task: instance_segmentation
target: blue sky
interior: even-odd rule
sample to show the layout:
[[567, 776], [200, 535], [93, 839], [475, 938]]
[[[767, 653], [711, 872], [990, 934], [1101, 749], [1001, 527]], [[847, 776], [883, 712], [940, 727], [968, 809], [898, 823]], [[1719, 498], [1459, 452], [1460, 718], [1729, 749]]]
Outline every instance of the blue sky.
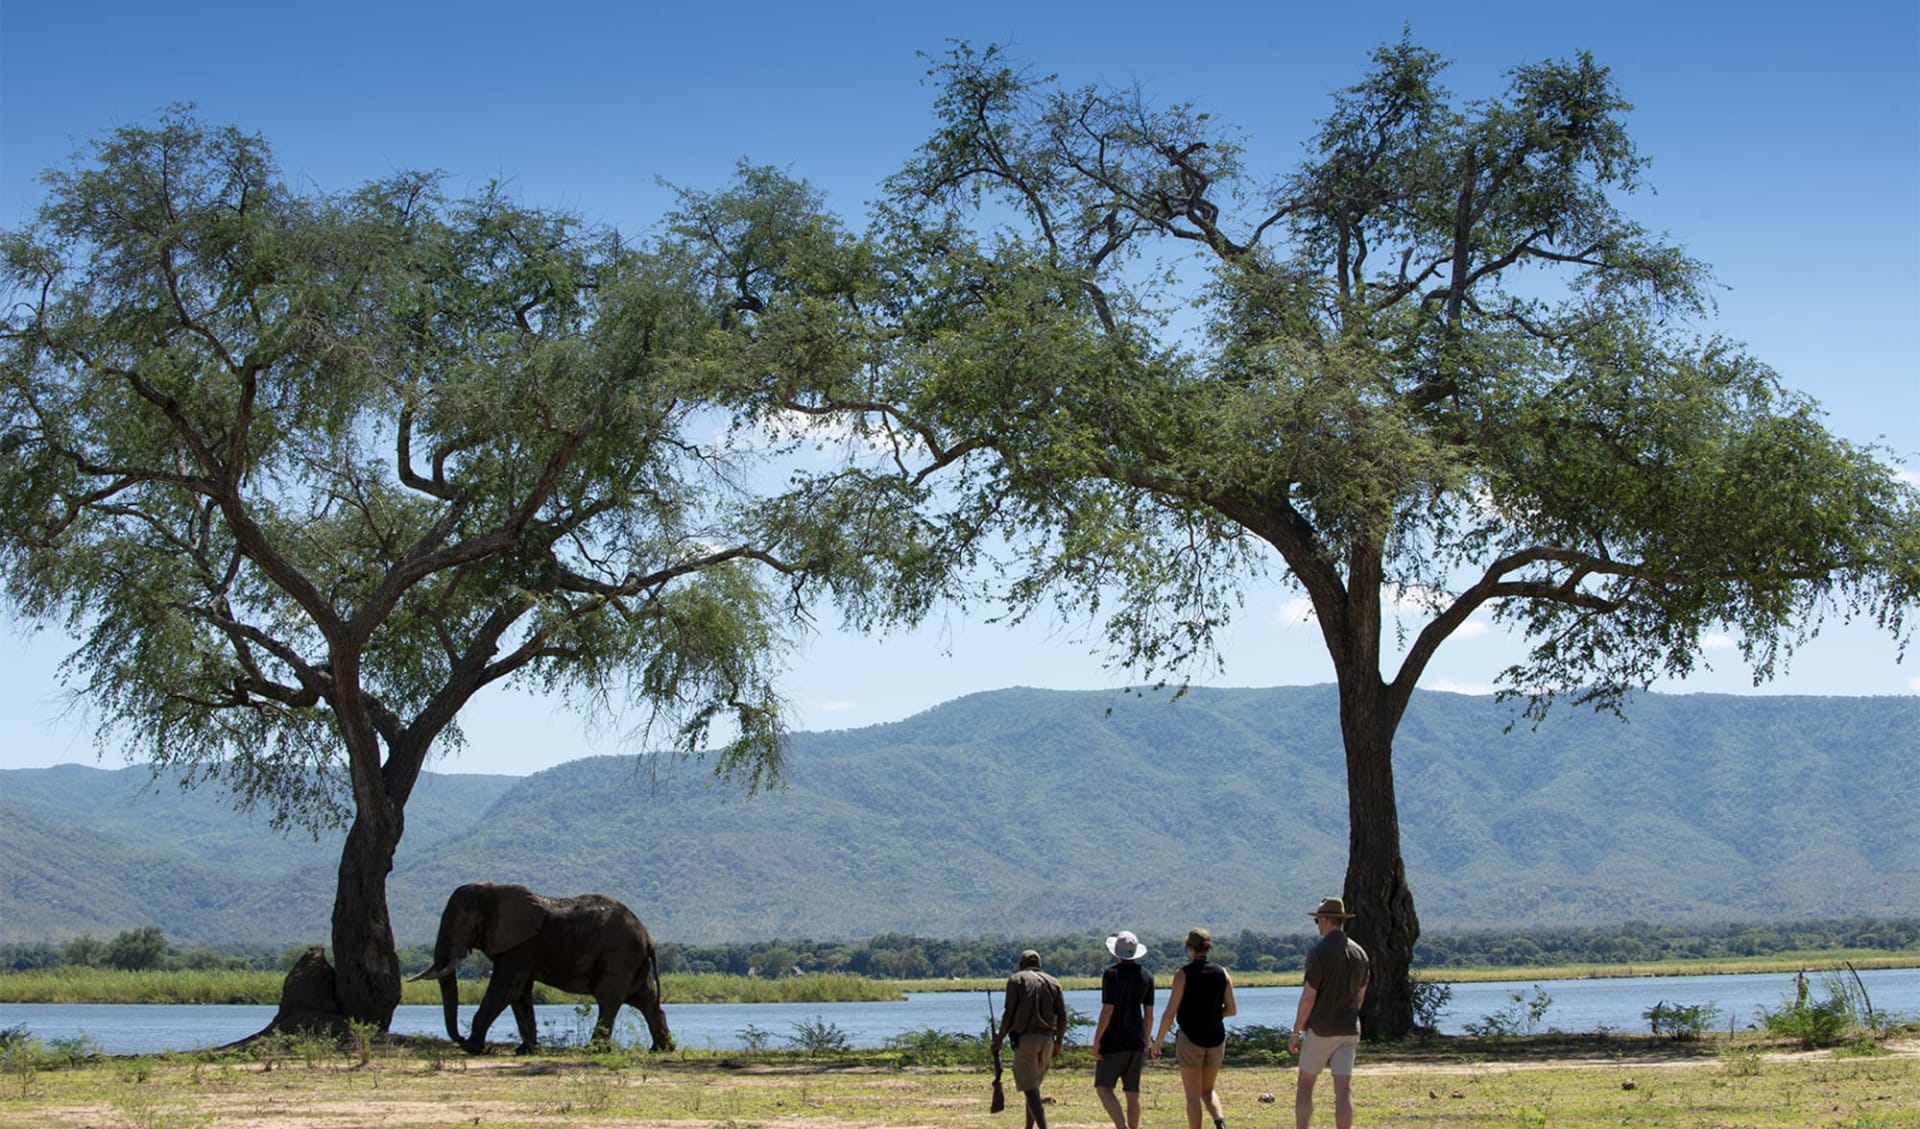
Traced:
[[[1402, 33], [1454, 60], [1448, 83], [1462, 94], [1494, 94], [1509, 66], [1586, 50], [1610, 68], [1636, 109], [1629, 120], [1655, 187], [1629, 209], [1712, 265], [1723, 288], [1715, 330], [1742, 342], [1824, 405], [1838, 434], [1894, 448], [1907, 472], [1920, 471], [1920, 9], [1909, 0], [1870, 3], [1357, 5], [1101, 3], [738, 4], [37, 4], [8, 0], [0, 9], [0, 225], [19, 226], [41, 197], [36, 175], [100, 132], [180, 101], [271, 139], [285, 173], [332, 191], [404, 168], [440, 168], [456, 191], [505, 177], [528, 202], [566, 207], [633, 232], [649, 227], [668, 199], [659, 182], [714, 188], [742, 156], [808, 178], [853, 217], [925, 134], [931, 119], [921, 51], [940, 52], [948, 39], [1009, 43], [1022, 58], [1070, 83], [1137, 83], [1154, 101], [1195, 103], [1246, 131], [1252, 168], [1288, 170], [1333, 91], [1358, 79], [1371, 48]], [[1115, 685], [1084, 625], [1041, 623], [1015, 632], [955, 613], [915, 632], [872, 641], [841, 633], [829, 617], [798, 652], [784, 685], [798, 729], [859, 727], [901, 717], [961, 694], [1015, 684], [1088, 689]], [[8, 618], [0, 635], [0, 768], [94, 759], [85, 716], [63, 713], [56, 667], [67, 641]], [[589, 734], [554, 704], [502, 691], [468, 712], [471, 746], [432, 765], [448, 771], [527, 772], [581, 755], [621, 751], [613, 733]], [[1254, 589], [1230, 636], [1218, 685], [1328, 682], [1332, 670], [1288, 589]], [[1920, 655], [1901, 665], [1886, 638], [1834, 623], [1763, 693], [1920, 694]], [[1446, 645], [1425, 686], [1480, 691], [1516, 653], [1511, 640], [1473, 628]], [[1702, 641], [1716, 669], [1666, 691], [1754, 692], [1725, 640]]]

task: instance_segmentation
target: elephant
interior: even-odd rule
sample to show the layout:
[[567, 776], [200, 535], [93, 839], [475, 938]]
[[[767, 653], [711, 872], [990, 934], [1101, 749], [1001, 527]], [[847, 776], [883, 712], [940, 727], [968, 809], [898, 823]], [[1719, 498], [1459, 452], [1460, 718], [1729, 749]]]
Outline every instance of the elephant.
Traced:
[[[462, 885], [452, 893], [442, 914], [431, 967], [412, 979], [440, 981], [448, 1036], [470, 1054], [484, 1053], [486, 1032], [505, 1007], [511, 1006], [522, 1039], [516, 1051], [524, 1055], [538, 1049], [531, 990], [535, 980], [564, 991], [593, 996], [599, 1008], [593, 1039], [609, 1038], [617, 1011], [624, 1002], [638, 1009], [649, 1027], [652, 1051], [672, 1051], [675, 1045], [661, 1007], [659, 970], [654, 943], [641, 921], [622, 903], [598, 893], [568, 898], [545, 897], [518, 885], [483, 883]], [[476, 948], [493, 960], [493, 973], [466, 1039], [458, 1030], [456, 972], [463, 957]]]

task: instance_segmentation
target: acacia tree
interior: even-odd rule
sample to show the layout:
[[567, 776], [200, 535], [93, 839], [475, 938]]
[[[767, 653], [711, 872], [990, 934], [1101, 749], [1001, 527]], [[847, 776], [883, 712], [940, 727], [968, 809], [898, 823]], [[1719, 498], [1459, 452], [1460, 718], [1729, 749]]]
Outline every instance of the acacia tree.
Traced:
[[1476, 612], [1513, 625], [1531, 647], [1502, 679], [1536, 717], [1558, 697], [1616, 710], [1635, 687], [1694, 669], [1701, 633], [1731, 626], [1761, 679], [1829, 614], [1867, 617], [1902, 641], [1920, 583], [1920, 505], [1876, 451], [1829, 435], [1812, 404], [1735, 345], [1699, 333], [1711, 310], [1705, 269], [1620, 210], [1643, 174], [1609, 73], [1586, 56], [1517, 68], [1503, 97], [1456, 106], [1439, 84], [1442, 60], [1407, 42], [1380, 48], [1362, 82], [1339, 93], [1299, 169], [1265, 186], [1248, 182], [1232, 132], [1186, 107], [1155, 109], [1132, 90], [1064, 89], [1012, 66], [999, 49], [958, 48], [936, 66], [938, 129], [891, 186], [864, 247], [872, 262], [863, 288], [835, 275], [780, 312], [782, 349], [762, 354], [767, 411], [853, 412], [943, 530], [943, 550], [963, 568], [998, 540], [1001, 593], [1014, 617], [1045, 606], [1102, 614], [1116, 661], [1141, 672], [1177, 671], [1205, 655], [1248, 578], [1272, 568], [1305, 591], [1336, 673], [1351, 822], [1344, 894], [1377, 970], [1367, 1001], [1367, 1030], [1396, 1038], [1413, 1024], [1409, 969], [1419, 926], [1401, 852], [1391, 748], [1410, 695], [1441, 644]]
[[743, 458], [770, 447], [730, 441], [707, 388], [717, 378], [700, 357], [730, 312], [712, 303], [700, 254], [669, 242], [642, 251], [563, 214], [518, 206], [497, 190], [449, 201], [431, 176], [401, 175], [341, 195], [294, 191], [280, 181], [263, 140], [174, 112], [153, 128], [121, 128], [94, 145], [89, 163], [48, 175], [49, 197], [30, 227], [6, 233], [0, 557], [13, 610], [30, 621], [61, 623], [81, 641], [65, 667], [101, 719], [101, 741], [267, 808], [281, 824], [348, 823], [331, 926], [338, 995], [348, 1017], [387, 1025], [401, 990], [385, 894], [410, 795], [433, 748], [459, 739], [457, 714], [482, 688], [514, 678], [589, 708], [638, 709], [642, 735], [661, 751], [712, 751], [715, 772], [753, 789], [779, 771], [781, 729], [769, 668], [814, 576], [828, 576], [850, 602], [911, 539], [894, 534], [869, 545], [858, 515], [767, 505], [749, 489]]

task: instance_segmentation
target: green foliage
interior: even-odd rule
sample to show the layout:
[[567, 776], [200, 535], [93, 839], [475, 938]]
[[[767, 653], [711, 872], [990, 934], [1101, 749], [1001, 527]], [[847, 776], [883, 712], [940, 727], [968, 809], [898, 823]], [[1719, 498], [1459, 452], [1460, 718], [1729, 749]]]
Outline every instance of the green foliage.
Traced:
[[[1626, 212], [1645, 169], [1624, 122], [1629, 103], [1608, 70], [1586, 54], [1514, 66], [1498, 94], [1462, 101], [1440, 83], [1446, 61], [1407, 40], [1381, 46], [1356, 84], [1339, 91], [1299, 167], [1274, 177], [1247, 170], [1238, 134], [1212, 115], [1131, 87], [1071, 87], [1023, 66], [1002, 48], [957, 44], [931, 64], [935, 127], [888, 187], [866, 241], [847, 240], [789, 185], [742, 179], [733, 228], [710, 227], [754, 316], [746, 349], [771, 376], [757, 408], [766, 416], [860, 408], [861, 448], [893, 452], [896, 483], [924, 498], [928, 538], [957, 573], [988, 564], [987, 595], [1013, 620], [1038, 613], [1098, 624], [1114, 662], [1147, 678], [1184, 678], [1207, 662], [1246, 585], [1270, 571], [1285, 575], [1310, 601], [1342, 690], [1339, 715], [1355, 782], [1385, 781], [1404, 707], [1438, 648], [1476, 614], [1515, 625], [1531, 646], [1500, 680], [1540, 720], [1557, 696], [1610, 709], [1657, 678], [1693, 671], [1702, 634], [1732, 627], [1755, 674], [1764, 678], [1828, 613], [1867, 619], [1904, 639], [1920, 592], [1920, 491], [1896, 477], [1883, 451], [1838, 439], [1764, 364], [1711, 335], [1707, 268]], [[1381, 979], [1369, 1003], [1395, 1035], [1411, 1025], [1405, 978], [1418, 932], [1390, 787], [1352, 793], [1356, 837], [1345, 883]], [[859, 455], [800, 489], [802, 496], [878, 473]], [[864, 271], [815, 273], [825, 243]]]
[[1230, 1063], [1252, 1065], [1285, 1063], [1292, 1055], [1289, 1045], [1292, 1032], [1289, 1028], [1257, 1024], [1234, 1028], [1226, 1045], [1225, 1056]]
[[101, 721], [100, 739], [193, 785], [210, 783], [284, 824], [318, 831], [358, 820], [342, 870], [334, 950], [349, 1013], [381, 1022], [397, 991], [390, 967], [384, 884], [416, 777], [435, 741], [459, 741], [458, 712], [484, 686], [515, 679], [589, 709], [636, 710], [646, 747], [708, 757], [716, 773], [753, 791], [777, 778], [782, 750], [774, 663], [816, 577], [852, 609], [890, 575], [896, 542], [859, 517], [860, 497], [830, 516], [767, 504], [746, 485], [768, 445], [726, 422], [738, 378], [715, 353], [734, 310], [704, 292], [695, 247], [675, 235], [642, 247], [563, 212], [521, 206], [497, 183], [466, 199], [448, 199], [434, 175], [406, 172], [338, 194], [299, 189], [282, 179], [265, 140], [173, 108], [151, 125], [125, 125], [97, 139], [71, 169], [47, 173], [48, 199], [23, 228], [0, 233], [0, 466], [0, 585], [24, 621], [62, 623], [82, 638], [68, 665]]
[[118, 934], [107, 944], [106, 963], [117, 969], [136, 971], [158, 968], [165, 963], [168, 952], [168, 945], [162, 932], [158, 927], [150, 925]]
[[1483, 1016], [1477, 1022], [1469, 1021], [1462, 1024], [1467, 1035], [1497, 1043], [1517, 1036], [1532, 1035], [1551, 1006], [1552, 997], [1536, 983], [1530, 993], [1518, 990], [1511, 992], [1509, 1005], [1497, 1011]]
[[1416, 975], [1412, 980], [1412, 1008], [1415, 1024], [1428, 1032], [1437, 1031], [1439, 1015], [1446, 1010], [1452, 999], [1452, 985]]
[[751, 1023], [737, 1033], [745, 1049], [749, 1051], [765, 1051], [770, 1045], [774, 1034]]
[[22, 1099], [28, 1096], [35, 1078], [47, 1063], [47, 1050], [39, 1040], [25, 1034], [23, 1028], [10, 1030], [6, 1039], [0, 1041], [0, 1075], [17, 1081]]
[[849, 1037], [837, 1025], [820, 1016], [795, 1022], [791, 1025], [793, 1034], [787, 1038], [790, 1045], [809, 1055], [822, 1055], [842, 1053], [850, 1049]]
[[899, 1051], [901, 1066], [949, 1066], [967, 1063], [979, 1063], [986, 1060], [986, 1042], [981, 1035], [922, 1028], [887, 1037], [885, 1045], [888, 1049]]
[[1719, 1021], [1722, 1012], [1713, 1004], [1671, 1004], [1662, 1000], [1643, 1012], [1643, 1017], [1648, 1021], [1650, 1032], [1655, 1035], [1663, 1035], [1676, 1041], [1693, 1041], [1713, 1028]]
[[1857, 977], [1837, 971], [1822, 975], [1818, 988], [1809, 986], [1803, 974], [1798, 980], [1796, 993], [1786, 998], [1778, 1009], [1760, 1009], [1757, 1017], [1762, 1027], [1770, 1033], [1795, 1040], [1806, 1049], [1832, 1047], [1860, 1042], [1878, 1026], [1872, 1006]]

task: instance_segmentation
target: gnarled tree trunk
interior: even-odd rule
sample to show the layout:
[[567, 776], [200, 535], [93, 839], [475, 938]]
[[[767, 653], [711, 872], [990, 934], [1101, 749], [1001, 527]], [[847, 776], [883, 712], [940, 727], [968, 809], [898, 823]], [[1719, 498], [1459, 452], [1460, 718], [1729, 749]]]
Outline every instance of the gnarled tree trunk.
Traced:
[[342, 850], [332, 922], [332, 930], [337, 996], [343, 1012], [351, 1019], [375, 1024], [384, 1033], [401, 998], [401, 974], [387, 906], [386, 885], [400, 837], [399, 811], [396, 805], [387, 804], [383, 812], [360, 811], [352, 824]]
[[1349, 856], [1343, 894], [1349, 912], [1355, 914], [1345, 931], [1367, 951], [1370, 961], [1370, 981], [1362, 1014], [1362, 1030], [1369, 1038], [1400, 1039], [1410, 1034], [1414, 1025], [1410, 968], [1420, 930], [1402, 856], [1392, 762], [1392, 737], [1400, 715], [1390, 688], [1375, 679], [1354, 679], [1360, 686], [1341, 685], [1341, 718], [1347, 765], [1349, 810]]

